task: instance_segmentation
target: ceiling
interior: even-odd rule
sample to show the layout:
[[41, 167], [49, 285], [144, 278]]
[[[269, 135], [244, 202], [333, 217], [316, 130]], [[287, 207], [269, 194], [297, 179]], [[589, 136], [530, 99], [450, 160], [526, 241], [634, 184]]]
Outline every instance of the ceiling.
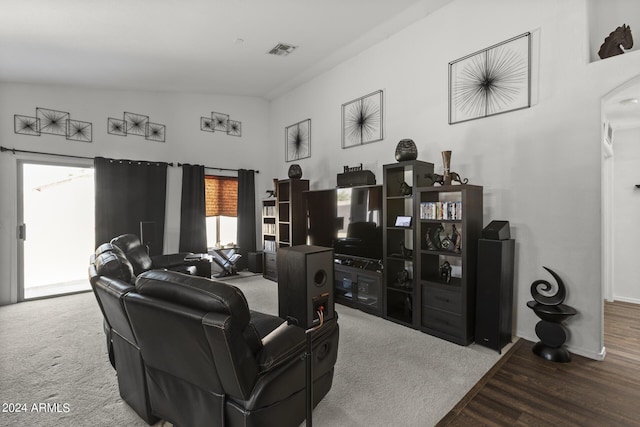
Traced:
[[[325, 71], [447, 4], [450, 0], [126, 0], [0, 0], [0, 82], [73, 85], [134, 90], [173, 91], [254, 96], [271, 99]], [[292, 44], [299, 47], [288, 56], [274, 56], [266, 53], [278, 43]]]

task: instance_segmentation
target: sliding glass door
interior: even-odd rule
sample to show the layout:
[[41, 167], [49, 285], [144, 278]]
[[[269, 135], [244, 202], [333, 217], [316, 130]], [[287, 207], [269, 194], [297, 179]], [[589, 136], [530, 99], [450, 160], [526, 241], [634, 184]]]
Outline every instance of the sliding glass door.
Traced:
[[18, 208], [19, 268], [19, 299], [23, 300], [76, 292], [90, 290], [87, 272], [89, 258], [94, 249], [94, 171], [91, 165], [81, 166], [47, 163], [35, 163], [22, 161], [19, 168]]

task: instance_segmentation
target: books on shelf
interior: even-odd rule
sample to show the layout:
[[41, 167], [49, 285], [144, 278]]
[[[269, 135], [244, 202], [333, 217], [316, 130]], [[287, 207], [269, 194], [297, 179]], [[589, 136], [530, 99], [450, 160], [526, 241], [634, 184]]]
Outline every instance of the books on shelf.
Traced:
[[266, 205], [264, 206], [263, 207], [263, 216], [274, 217], [276, 216], [276, 206]]
[[263, 223], [263, 234], [268, 234], [275, 235], [276, 233], [276, 224], [274, 223]]
[[458, 201], [452, 201], [450, 202], [420, 202], [420, 219], [437, 220], [462, 220], [462, 202]]
[[276, 252], [277, 248], [277, 244], [276, 241], [270, 240], [265, 240], [264, 243], [264, 251], [267, 252]]

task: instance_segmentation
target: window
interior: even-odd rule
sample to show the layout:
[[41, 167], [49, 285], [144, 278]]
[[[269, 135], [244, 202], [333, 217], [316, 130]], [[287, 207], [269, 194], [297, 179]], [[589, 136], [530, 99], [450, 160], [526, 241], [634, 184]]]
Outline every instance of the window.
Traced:
[[219, 247], [237, 243], [237, 203], [238, 181], [236, 177], [224, 177], [207, 175], [205, 178], [205, 191], [207, 242], [207, 247]]

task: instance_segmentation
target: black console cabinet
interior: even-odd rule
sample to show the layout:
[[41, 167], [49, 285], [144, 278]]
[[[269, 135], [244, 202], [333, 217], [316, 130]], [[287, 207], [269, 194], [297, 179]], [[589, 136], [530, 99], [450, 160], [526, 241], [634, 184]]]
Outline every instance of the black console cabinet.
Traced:
[[335, 280], [334, 293], [335, 301], [347, 306], [358, 309], [379, 316], [381, 315], [382, 301], [382, 283], [383, 277], [381, 265], [377, 261], [361, 258], [336, 256], [334, 267], [334, 276]]

